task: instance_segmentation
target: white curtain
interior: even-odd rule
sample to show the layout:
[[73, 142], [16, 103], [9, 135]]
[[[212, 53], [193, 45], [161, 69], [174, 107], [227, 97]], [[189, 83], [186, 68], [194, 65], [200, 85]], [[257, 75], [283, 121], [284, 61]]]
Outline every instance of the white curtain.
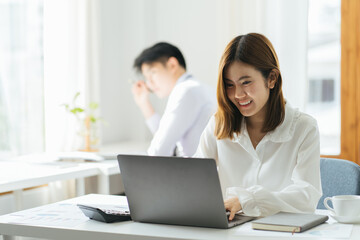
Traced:
[[46, 151], [50, 152], [78, 150], [79, 142], [79, 138], [76, 136], [77, 126], [74, 116], [66, 112], [62, 104], [71, 102], [76, 92], [81, 92], [78, 101], [78, 105], [83, 107], [94, 101], [99, 102], [98, 85], [98, 29], [97, 0], [65, 0], [61, 1], [55, 0], [46, 0], [44, 3], [44, 58], [45, 126]]
[[43, 151], [44, 146], [43, 129], [43, 119], [42, 98], [43, 94], [42, 51], [42, 28], [43, 24], [42, 19], [42, 0], [37, 0], [31, 1], [31, 5], [25, 0], [10, 1], [12, 0], [0, 0], [0, 66], [0, 159], [7, 159], [16, 155], [39, 151]]
[[[75, 117], [66, 111], [63, 105], [65, 103], [71, 103], [76, 93], [79, 92], [80, 94], [77, 100], [78, 106], [83, 107], [87, 106], [91, 102], [99, 102], [98, 69], [98, 40], [99, 36], [98, 29], [98, 12], [97, 0], [46, 0], [44, 3], [44, 94], [45, 130], [45, 148], [46, 152], [74, 151], [79, 149], [81, 144], [82, 139], [77, 135], [78, 127], [78, 123]], [[75, 186], [74, 181], [66, 181], [64, 182], [55, 182], [49, 184], [49, 191], [50, 201], [56, 201], [75, 196]]]

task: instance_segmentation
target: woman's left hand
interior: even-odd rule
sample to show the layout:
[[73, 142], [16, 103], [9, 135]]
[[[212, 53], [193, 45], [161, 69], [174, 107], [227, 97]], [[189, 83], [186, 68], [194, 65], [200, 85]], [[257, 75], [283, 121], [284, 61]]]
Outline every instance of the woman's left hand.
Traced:
[[226, 200], [225, 199], [224, 205], [226, 210], [230, 211], [230, 214], [229, 218], [230, 222], [235, 216], [236, 212], [242, 210], [242, 207], [238, 198], [239, 197], [232, 197], [234, 198], [230, 198]]

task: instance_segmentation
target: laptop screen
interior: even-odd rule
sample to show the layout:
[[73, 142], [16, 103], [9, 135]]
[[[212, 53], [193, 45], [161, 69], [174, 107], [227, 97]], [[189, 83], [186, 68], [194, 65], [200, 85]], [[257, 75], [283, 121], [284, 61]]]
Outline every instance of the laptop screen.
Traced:
[[131, 216], [133, 221], [182, 225], [222, 228], [228, 228], [228, 225], [216, 164], [214, 159], [192, 158], [165, 157], [130, 155], [118, 155], [120, 170], [126, 194], [128, 199]]

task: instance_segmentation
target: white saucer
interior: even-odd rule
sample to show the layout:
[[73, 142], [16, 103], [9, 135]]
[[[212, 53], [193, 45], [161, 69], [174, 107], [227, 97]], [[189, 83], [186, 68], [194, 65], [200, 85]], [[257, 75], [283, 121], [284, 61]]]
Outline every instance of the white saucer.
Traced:
[[338, 222], [343, 223], [360, 223], [360, 216], [337, 216], [332, 214], [334, 213], [330, 213], [330, 216]]

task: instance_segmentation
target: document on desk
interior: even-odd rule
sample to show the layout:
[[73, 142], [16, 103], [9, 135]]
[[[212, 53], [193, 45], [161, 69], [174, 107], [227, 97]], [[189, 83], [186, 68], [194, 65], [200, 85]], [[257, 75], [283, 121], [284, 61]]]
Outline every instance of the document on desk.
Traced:
[[301, 233], [294, 233], [294, 234], [287, 232], [268, 231], [256, 230], [252, 229], [251, 223], [246, 223], [240, 226], [236, 230], [236, 234], [242, 236], [247, 235], [247, 236], [282, 237], [297, 237], [312, 238], [317, 237], [327, 239], [349, 239], [351, 235], [353, 226], [352, 224], [342, 224], [329, 220], [328, 222], [317, 226], [306, 231]]
[[2, 216], [2, 217], [6, 217], [7, 223], [20, 224], [32, 225], [41, 226], [57, 226], [68, 227], [75, 226], [79, 224], [83, 223], [89, 220], [75, 204], [63, 203], [57, 203], [48, 205], [18, 212]]

